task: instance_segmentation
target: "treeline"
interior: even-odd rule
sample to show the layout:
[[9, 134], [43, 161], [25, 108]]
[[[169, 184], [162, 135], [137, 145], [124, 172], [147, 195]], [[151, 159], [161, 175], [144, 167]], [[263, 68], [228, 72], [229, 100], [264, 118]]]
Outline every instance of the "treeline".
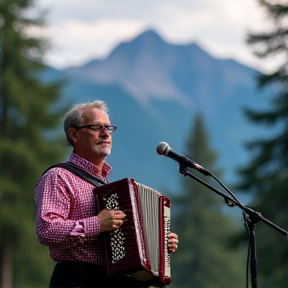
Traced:
[[46, 67], [43, 62], [43, 57], [48, 46], [48, 41], [39, 37], [34, 37], [29, 34], [32, 28], [39, 28], [44, 27], [45, 23], [43, 16], [39, 15], [33, 1], [27, 0], [0, 0], [0, 43], [1, 47], [0, 64], [0, 213], [0, 276], [1, 280], [0, 287], [5, 288], [20, 287], [45, 287], [51, 272], [52, 264], [49, 259], [48, 251], [45, 247], [38, 244], [35, 235], [34, 199], [34, 188], [40, 175], [49, 165], [62, 159], [66, 148], [63, 139], [53, 132], [60, 125], [62, 114], [61, 108], [54, 105], [61, 95], [62, 83], [44, 83], [39, 80], [41, 73]]

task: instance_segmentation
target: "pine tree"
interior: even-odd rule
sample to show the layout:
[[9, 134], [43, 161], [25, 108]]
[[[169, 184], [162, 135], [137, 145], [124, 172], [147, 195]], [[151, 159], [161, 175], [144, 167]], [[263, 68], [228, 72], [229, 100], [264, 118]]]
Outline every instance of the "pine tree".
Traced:
[[[269, 31], [249, 34], [247, 41], [255, 50], [255, 54], [262, 58], [277, 57], [282, 61], [273, 71], [267, 74], [262, 74], [257, 80], [260, 88], [270, 89], [271, 93], [271, 100], [270, 104], [266, 109], [256, 110], [247, 109], [246, 113], [251, 122], [257, 125], [261, 125], [265, 127], [267, 132], [261, 139], [252, 140], [247, 144], [251, 157], [249, 162], [245, 168], [239, 169], [241, 180], [239, 184], [239, 189], [250, 194], [253, 200], [250, 206], [274, 223], [282, 228], [287, 230], [288, 224], [288, 206], [287, 202], [288, 170], [288, 156], [287, 152], [288, 142], [288, 59], [287, 55], [288, 47], [288, 28], [287, 24], [288, 14], [288, 5], [287, 1], [258, 0], [259, 4], [266, 12], [271, 21], [272, 27]], [[287, 282], [288, 278], [287, 273], [288, 265], [287, 261], [288, 251], [287, 243], [282, 234], [262, 223], [258, 223], [256, 231], [257, 252], [259, 275], [259, 282], [262, 287], [287, 287]]]
[[[190, 177], [187, 177], [182, 180], [183, 186], [180, 193], [173, 197], [173, 221], [172, 219], [173, 230], [179, 235], [179, 247], [176, 253], [172, 255], [172, 271], [173, 287], [190, 288], [188, 287], [207, 288], [243, 287], [244, 281], [244, 271], [241, 267], [237, 253], [231, 252], [228, 240], [232, 232], [236, 229], [233, 222], [228, 215], [224, 215], [223, 209], [224, 203], [222, 198], [211, 190]], [[187, 153], [185, 153], [215, 175], [220, 173], [216, 166], [217, 155], [209, 146], [209, 141], [202, 117], [197, 115], [194, 120], [191, 134], [187, 140]], [[214, 187], [218, 188], [213, 179], [208, 176], [204, 176], [194, 169], [191, 173]]]
[[0, 211], [0, 261], [1, 279], [0, 286], [4, 288], [19, 287], [38, 287], [48, 280], [48, 276], [52, 271], [47, 249], [37, 243], [35, 234], [34, 189], [38, 179], [47, 166], [64, 158], [63, 139], [56, 132], [59, 128], [62, 112], [57, 103], [61, 92], [62, 82], [41, 82], [41, 74], [46, 68], [43, 62], [44, 53], [49, 46], [47, 40], [31, 35], [32, 28], [40, 28], [45, 26], [44, 15], [38, 12], [32, 0], [1, 0], [0, 11], [0, 43], [1, 47], [0, 70], [0, 199], [1, 206]]

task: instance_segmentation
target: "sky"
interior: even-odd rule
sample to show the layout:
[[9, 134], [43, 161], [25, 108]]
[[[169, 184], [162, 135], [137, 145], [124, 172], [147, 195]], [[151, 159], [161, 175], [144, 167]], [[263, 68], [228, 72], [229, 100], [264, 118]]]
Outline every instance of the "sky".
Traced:
[[231, 58], [253, 68], [266, 72], [272, 70], [276, 59], [258, 59], [253, 53], [252, 47], [245, 43], [248, 31], [261, 32], [268, 28], [268, 22], [265, 13], [255, 0], [115, 0], [59, 0], [55, 1], [35, 0], [37, 7], [48, 11], [46, 18], [47, 26], [44, 33], [51, 41], [52, 47], [45, 57], [47, 64], [59, 69], [72, 66], [77, 66], [96, 59], [101, 60], [106, 58], [109, 54], [119, 43], [129, 41], [148, 29], [152, 29], [162, 37], [166, 42], [179, 45], [196, 43], [213, 57], [220, 58]]

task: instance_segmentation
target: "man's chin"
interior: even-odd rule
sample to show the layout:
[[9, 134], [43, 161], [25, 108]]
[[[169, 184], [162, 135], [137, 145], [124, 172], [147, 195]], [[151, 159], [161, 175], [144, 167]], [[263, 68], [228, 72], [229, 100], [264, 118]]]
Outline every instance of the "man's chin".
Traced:
[[98, 151], [99, 156], [106, 157], [110, 155], [111, 149], [105, 149]]

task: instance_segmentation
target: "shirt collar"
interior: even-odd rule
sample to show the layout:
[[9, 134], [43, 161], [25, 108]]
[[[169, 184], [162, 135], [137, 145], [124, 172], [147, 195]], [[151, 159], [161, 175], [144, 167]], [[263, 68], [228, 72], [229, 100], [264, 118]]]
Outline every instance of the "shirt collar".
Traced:
[[73, 152], [72, 152], [68, 161], [76, 165], [86, 171], [94, 175], [103, 177], [103, 178], [107, 180], [108, 176], [112, 169], [112, 168], [108, 163], [104, 162], [103, 166], [102, 171], [99, 171], [97, 167], [92, 163], [84, 158]]

